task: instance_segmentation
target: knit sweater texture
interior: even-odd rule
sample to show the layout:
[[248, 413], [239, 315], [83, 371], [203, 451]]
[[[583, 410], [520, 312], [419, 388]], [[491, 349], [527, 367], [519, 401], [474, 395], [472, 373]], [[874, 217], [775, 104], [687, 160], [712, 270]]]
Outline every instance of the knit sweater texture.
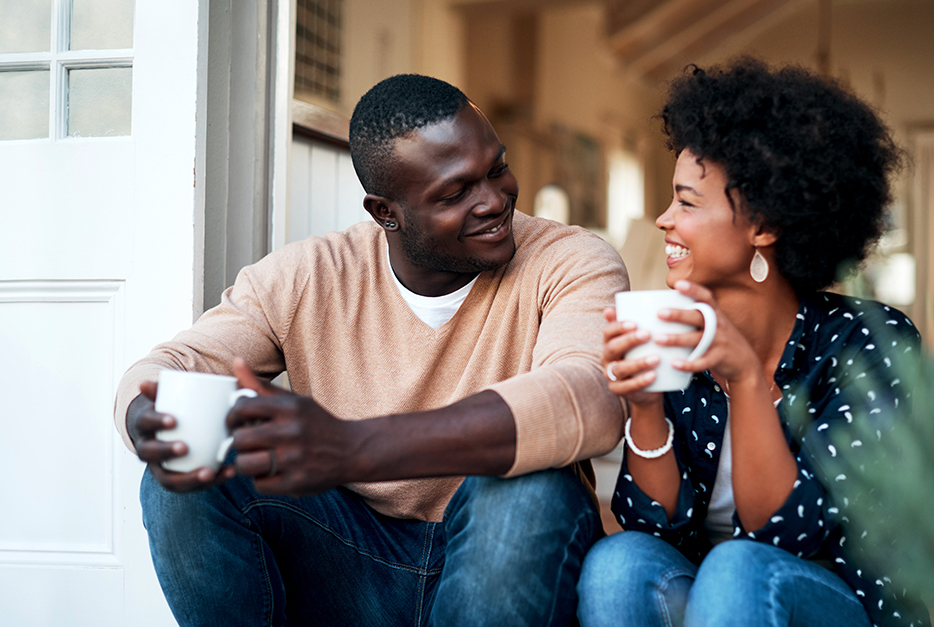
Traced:
[[[311, 397], [338, 418], [350, 420], [440, 408], [487, 389], [495, 390], [509, 406], [515, 419], [517, 442], [514, 462], [506, 477], [545, 468], [565, 466], [610, 451], [620, 440], [625, 409], [621, 399], [609, 392], [600, 363], [604, 308], [613, 304], [614, 293], [628, 289], [628, 274], [617, 252], [592, 232], [516, 213], [513, 225], [517, 250], [511, 262], [496, 270], [482, 273], [454, 317], [435, 331], [410, 310], [392, 279], [384, 231], [372, 222], [290, 244], [240, 271], [234, 285], [224, 292], [220, 305], [204, 313], [194, 325], [131, 366], [120, 383], [115, 404], [115, 424], [131, 450], [125, 422], [126, 411], [143, 381], [156, 380], [162, 368], [231, 375], [233, 357], [242, 356], [254, 371], [269, 379], [286, 370], [291, 390]], [[397, 518], [439, 521], [462, 477], [445, 477], [348, 485], [378, 512]]]

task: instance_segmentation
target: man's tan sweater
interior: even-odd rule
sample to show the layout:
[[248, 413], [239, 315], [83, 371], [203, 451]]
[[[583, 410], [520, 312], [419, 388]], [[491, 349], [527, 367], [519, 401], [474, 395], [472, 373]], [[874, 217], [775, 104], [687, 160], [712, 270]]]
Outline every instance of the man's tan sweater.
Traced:
[[[517, 437], [516, 457], [508, 476], [561, 466], [607, 452], [620, 441], [624, 411], [620, 399], [608, 391], [599, 359], [602, 348], [603, 309], [613, 304], [614, 293], [628, 288], [628, 278], [619, 254], [597, 236], [584, 230], [515, 213], [516, 255], [504, 268], [481, 273], [464, 302], [451, 320], [434, 331], [410, 310], [393, 281], [383, 231], [372, 222], [358, 224], [343, 232], [298, 241], [243, 269], [218, 306], [205, 313], [192, 328], [159, 346], [129, 369], [120, 384], [115, 405], [115, 424], [130, 448], [125, 421], [127, 406], [139, 393], [139, 383], [155, 379], [162, 368], [230, 374], [233, 357], [242, 356], [257, 373], [271, 378], [286, 369], [293, 391], [313, 398], [337, 417], [350, 420], [443, 407], [485, 389], [493, 389], [507, 402], [515, 418]], [[438, 521], [461, 479], [451, 477], [349, 485], [376, 510], [392, 517]]]

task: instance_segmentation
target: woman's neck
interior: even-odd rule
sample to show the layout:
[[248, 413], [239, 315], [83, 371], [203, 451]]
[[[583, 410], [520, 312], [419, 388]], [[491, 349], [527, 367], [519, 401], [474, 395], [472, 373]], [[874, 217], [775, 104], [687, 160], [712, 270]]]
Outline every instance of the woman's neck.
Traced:
[[765, 374], [771, 377], [775, 370], [794, 327], [799, 306], [799, 299], [794, 291], [785, 280], [771, 282], [767, 285], [757, 285], [753, 288], [714, 290], [714, 295], [722, 311], [742, 334], [750, 344], [762, 364]]

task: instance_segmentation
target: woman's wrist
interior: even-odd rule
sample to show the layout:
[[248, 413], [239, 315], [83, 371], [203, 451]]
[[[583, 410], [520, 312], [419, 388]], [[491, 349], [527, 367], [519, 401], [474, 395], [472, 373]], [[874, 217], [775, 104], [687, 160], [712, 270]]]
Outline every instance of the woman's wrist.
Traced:
[[660, 457], [672, 450], [674, 433], [674, 425], [666, 416], [664, 419], [668, 429], [667, 437], [665, 442], [662, 446], [652, 449], [642, 449], [634, 442], [631, 431], [632, 422], [632, 418], [627, 419], [625, 426], [625, 438], [628, 449], [638, 456], [647, 459], [655, 459]]
[[665, 415], [662, 395], [658, 394], [655, 402], [631, 406], [631, 416], [625, 424], [624, 436], [628, 448], [641, 457], [640, 452], [650, 452], [667, 447], [670, 435], [673, 430]]

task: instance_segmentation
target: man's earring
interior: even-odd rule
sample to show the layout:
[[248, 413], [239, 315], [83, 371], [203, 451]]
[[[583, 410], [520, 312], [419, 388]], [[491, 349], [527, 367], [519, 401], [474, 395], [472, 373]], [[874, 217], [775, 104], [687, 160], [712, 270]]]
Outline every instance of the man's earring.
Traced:
[[769, 265], [767, 261], [756, 248], [756, 250], [751, 262], [749, 271], [752, 278], [755, 282], [760, 283], [764, 282], [768, 276], [769, 272]]
[[383, 225], [387, 228], [395, 228], [396, 226], [396, 222], [392, 221], [386, 221]]

